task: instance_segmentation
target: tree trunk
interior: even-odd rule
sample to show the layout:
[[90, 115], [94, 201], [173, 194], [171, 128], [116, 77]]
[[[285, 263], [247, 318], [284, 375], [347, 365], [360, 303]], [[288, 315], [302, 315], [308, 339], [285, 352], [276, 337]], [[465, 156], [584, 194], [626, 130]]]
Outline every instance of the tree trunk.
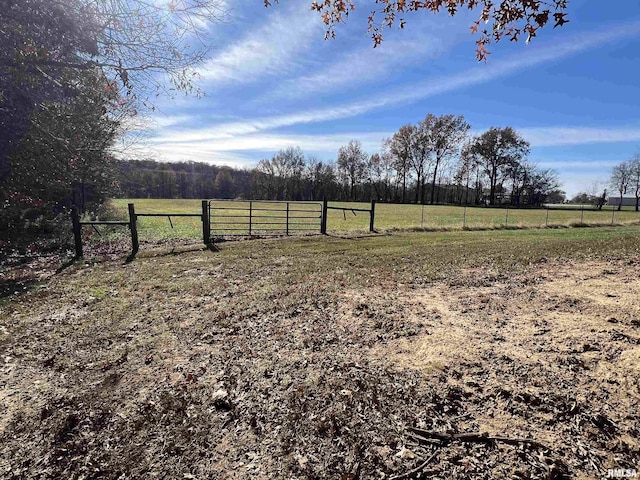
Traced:
[[497, 179], [497, 167], [495, 163], [492, 166], [490, 178], [490, 193], [489, 204], [494, 206], [495, 202], [495, 198]]
[[468, 204], [469, 186], [469, 175], [467, 175], [467, 178], [465, 190], [465, 194], [464, 205], [466, 205]]
[[621, 189], [620, 193], [619, 202], [617, 210], [620, 211], [621, 211], [622, 204], [623, 198], [623, 192]]
[[490, 178], [490, 191], [489, 204], [494, 206], [495, 202], [495, 195], [496, 183], [494, 178]]
[[439, 160], [437, 158], [436, 160], [433, 176], [432, 185], [432, 189], [431, 193], [430, 204], [433, 205], [434, 203], [435, 193], [435, 189], [437, 174], [439, 164]]
[[402, 199], [401, 203], [403, 203], [404, 204], [406, 200], [406, 170], [403, 170], [403, 174], [402, 179], [403, 177], [402, 186]]

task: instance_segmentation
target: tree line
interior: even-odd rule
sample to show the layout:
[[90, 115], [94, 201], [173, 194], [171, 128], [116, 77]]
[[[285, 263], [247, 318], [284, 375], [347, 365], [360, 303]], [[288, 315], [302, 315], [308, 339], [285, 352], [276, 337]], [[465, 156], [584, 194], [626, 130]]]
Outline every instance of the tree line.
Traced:
[[252, 175], [251, 194], [256, 198], [304, 200], [315, 200], [325, 197], [338, 200], [367, 201], [373, 198], [380, 201], [404, 203], [502, 204], [507, 203], [516, 206], [538, 206], [552, 198], [553, 202], [564, 201], [564, 192], [560, 191], [557, 173], [551, 169], [542, 169], [528, 159], [530, 145], [512, 127], [491, 128], [480, 135], [469, 137], [470, 126], [462, 116], [428, 114], [424, 120], [415, 125], [409, 124], [403, 126], [389, 138], [384, 140], [380, 151], [369, 155], [357, 139], [339, 148], [335, 161], [323, 162], [312, 156], [305, 156], [300, 148], [290, 148], [280, 151], [270, 159], [260, 160]]
[[251, 171], [193, 161], [164, 163], [148, 159], [146, 160], [118, 160], [117, 165], [117, 185], [113, 192], [114, 196], [129, 198], [177, 198], [192, 199], [215, 198], [248, 198], [250, 194]]
[[508, 204], [516, 206], [538, 206], [547, 201], [564, 202], [564, 192], [560, 191], [556, 173], [550, 169], [541, 169], [528, 160], [529, 144], [512, 128], [492, 128], [474, 137], [467, 136], [471, 127], [462, 116], [429, 114], [416, 125], [407, 124], [382, 142], [381, 151], [370, 154], [365, 151], [360, 141], [354, 140], [339, 148], [334, 159], [325, 161], [304, 153], [300, 147], [287, 147], [267, 159], [261, 159], [254, 169], [237, 169], [193, 162], [162, 163], [151, 160], [139, 161], [119, 161], [117, 182], [120, 195], [133, 198], [242, 198], [284, 200], [320, 200], [324, 198], [341, 201], [368, 201], [372, 199], [385, 202], [433, 204]]

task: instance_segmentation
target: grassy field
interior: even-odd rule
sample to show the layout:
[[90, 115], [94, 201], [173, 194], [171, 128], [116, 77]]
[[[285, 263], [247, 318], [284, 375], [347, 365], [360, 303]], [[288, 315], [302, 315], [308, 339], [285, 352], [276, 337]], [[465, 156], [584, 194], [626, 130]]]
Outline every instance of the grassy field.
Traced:
[[[612, 228], [429, 232], [396, 232], [390, 235], [332, 236], [226, 242], [216, 252], [193, 246], [146, 248], [132, 261], [78, 262], [27, 292], [0, 301], [0, 344], [3, 353], [0, 379], [0, 478], [133, 478], [287, 479], [390, 478], [423, 466], [422, 478], [502, 478], [525, 479], [604, 478], [609, 468], [636, 468], [640, 453], [638, 407], [640, 400], [640, 311], [638, 307], [640, 252], [638, 226]], [[430, 432], [483, 434], [531, 441], [489, 442], [429, 441]]]
[[[506, 226], [519, 227], [568, 226], [583, 223], [589, 225], [610, 225], [612, 221], [616, 224], [640, 224], [640, 213], [630, 210], [624, 210], [620, 212], [587, 210], [555, 209], [511, 209], [497, 208], [468, 207], [466, 211], [465, 227], [471, 229], [494, 229]], [[456, 206], [433, 206], [376, 204], [375, 228], [381, 231], [400, 229], [423, 229], [451, 230], [462, 229], [466, 209]], [[161, 217], [139, 218], [141, 238], [199, 238], [201, 234], [201, 224], [198, 218], [172, 218], [173, 229], [167, 218]], [[134, 202], [137, 213], [197, 213], [201, 210], [200, 200], [142, 199], [113, 199], [112, 204], [125, 216], [127, 203]], [[329, 210], [327, 226], [329, 232], [365, 231], [370, 227], [368, 213], [347, 211]], [[348, 203], [330, 202], [330, 206], [350, 208], [368, 209], [370, 204], [362, 203]], [[308, 205], [298, 204], [298, 208], [309, 212], [309, 216], [318, 215], [317, 207]], [[216, 213], [246, 215], [247, 211], [216, 211]], [[214, 206], [229, 207], [229, 202], [216, 202]], [[309, 220], [292, 221], [292, 224], [307, 222], [314, 223], [319, 221]], [[246, 222], [246, 218], [238, 217], [232, 221]], [[307, 216], [307, 213], [301, 212], [293, 215]], [[218, 218], [217, 222], [222, 222], [226, 219]], [[283, 222], [282, 218], [274, 221]], [[268, 208], [275, 207], [271, 203]], [[270, 215], [267, 211], [262, 215]]]

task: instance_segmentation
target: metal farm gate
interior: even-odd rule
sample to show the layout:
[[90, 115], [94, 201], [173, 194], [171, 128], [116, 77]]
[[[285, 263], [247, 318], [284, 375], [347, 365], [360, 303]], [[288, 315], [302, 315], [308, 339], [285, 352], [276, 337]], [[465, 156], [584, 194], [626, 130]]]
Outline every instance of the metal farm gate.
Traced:
[[208, 202], [210, 235], [211, 239], [238, 236], [274, 236], [322, 233], [323, 223], [323, 202], [302, 202], [247, 200], [211, 200]]

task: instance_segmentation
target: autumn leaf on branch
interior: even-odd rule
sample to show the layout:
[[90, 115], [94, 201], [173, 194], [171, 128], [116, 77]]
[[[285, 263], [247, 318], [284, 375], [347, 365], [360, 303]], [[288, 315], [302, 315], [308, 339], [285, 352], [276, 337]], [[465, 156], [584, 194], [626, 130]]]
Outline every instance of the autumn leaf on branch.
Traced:
[[[554, 28], [563, 26], [568, 21], [566, 11], [568, 0], [516, 0], [496, 2], [492, 0], [360, 0], [361, 5], [367, 2], [372, 8], [367, 20], [368, 24], [367, 30], [370, 34], [375, 48], [383, 41], [383, 30], [394, 26], [398, 20], [400, 29], [406, 26], [406, 19], [397, 15], [425, 10], [434, 13], [445, 11], [453, 17], [463, 8], [478, 12], [478, 18], [470, 28], [472, 34], [481, 36], [476, 40], [476, 56], [479, 61], [486, 60], [489, 54], [488, 45], [500, 41], [505, 35], [512, 41], [517, 41], [524, 31], [527, 35], [527, 42], [537, 36], [537, 30], [548, 25], [552, 14], [554, 21]], [[327, 29], [324, 38], [335, 38], [335, 30], [337, 25], [344, 22], [350, 11], [355, 10], [357, 0], [314, 0], [310, 9], [320, 14]], [[266, 7], [271, 6], [271, 0], [263, 0]], [[486, 24], [486, 28], [479, 30], [480, 23]]]

